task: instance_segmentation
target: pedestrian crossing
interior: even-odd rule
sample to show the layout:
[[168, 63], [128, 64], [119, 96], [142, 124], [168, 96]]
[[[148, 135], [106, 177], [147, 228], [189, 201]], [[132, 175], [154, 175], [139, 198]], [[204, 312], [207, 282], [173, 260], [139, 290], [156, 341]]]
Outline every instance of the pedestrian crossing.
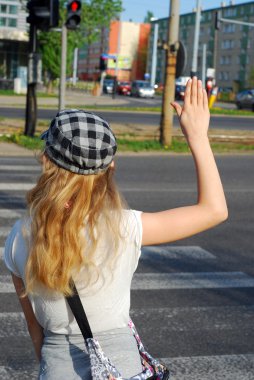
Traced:
[[[151, 352], [158, 353], [171, 370], [172, 380], [254, 380], [254, 359], [253, 348], [246, 342], [253, 332], [254, 304], [239, 304], [234, 300], [225, 299], [225, 304], [210, 304], [208, 299], [206, 304], [181, 306], [175, 300], [175, 305], [171, 306], [165, 305], [159, 296], [154, 306], [142, 304], [131, 309], [131, 317], [140, 324], [140, 334]], [[132, 284], [132, 293], [144, 297], [156, 297], [155, 295], [165, 294], [169, 298], [173, 296], [179, 300], [184, 291], [194, 295], [200, 291], [205, 292], [208, 298], [212, 293], [214, 298], [218, 289], [222, 292], [228, 290], [235, 291], [245, 289], [254, 290], [254, 277], [240, 270], [214, 270], [220, 259], [218, 254], [198, 246], [178, 245], [151, 246], [143, 248], [139, 265], [149, 268], [145, 271], [137, 271], [134, 276]], [[9, 342], [7, 346], [0, 345], [0, 380], [16, 379], [29, 380], [37, 379], [38, 367], [33, 355], [24, 317], [19, 307], [13, 309], [2, 304], [0, 311], [0, 338], [2, 342]], [[35, 178], [29, 183], [23, 183], [15, 182], [16, 173], [26, 172], [37, 174], [38, 166], [29, 164], [29, 159], [24, 165], [14, 166], [10, 164], [0, 165], [0, 173], [4, 171], [13, 172], [13, 177], [9, 184], [2, 182], [0, 188], [0, 299], [14, 300], [16, 296], [10, 275], [4, 266], [3, 259], [4, 242], [14, 221], [25, 214], [25, 210], [20, 204], [22, 198], [27, 190], [33, 186]], [[167, 271], [168, 266], [177, 260], [179, 262], [192, 262], [191, 266], [183, 271]], [[151, 334], [151, 326], [157, 326], [159, 332]], [[157, 263], [165, 267], [165, 272], [157, 270]], [[26, 349], [16, 346], [17, 341], [21, 342]], [[242, 344], [238, 343], [241, 333], [244, 337]], [[22, 192], [19, 198], [15, 198], [16, 191]], [[199, 271], [200, 264], [204, 265], [204, 271]], [[154, 344], [154, 340], [157, 344], [157, 349]]]

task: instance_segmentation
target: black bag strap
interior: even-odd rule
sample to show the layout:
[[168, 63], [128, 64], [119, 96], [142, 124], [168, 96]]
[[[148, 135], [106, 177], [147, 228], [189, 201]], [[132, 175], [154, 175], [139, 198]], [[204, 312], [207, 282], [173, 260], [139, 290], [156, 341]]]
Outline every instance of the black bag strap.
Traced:
[[87, 317], [82, 304], [75, 285], [73, 280], [70, 280], [70, 285], [73, 291], [73, 295], [70, 296], [66, 296], [66, 299], [70, 307], [79, 327], [83, 336], [85, 340], [89, 338], [93, 338], [93, 336]]

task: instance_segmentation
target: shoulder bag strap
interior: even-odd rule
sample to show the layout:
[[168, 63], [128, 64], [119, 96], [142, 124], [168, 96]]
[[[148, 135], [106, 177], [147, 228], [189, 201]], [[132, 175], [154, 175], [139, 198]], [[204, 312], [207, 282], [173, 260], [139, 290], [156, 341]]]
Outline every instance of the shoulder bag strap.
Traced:
[[66, 299], [70, 307], [79, 327], [83, 336], [85, 340], [89, 338], [93, 338], [93, 336], [87, 317], [82, 304], [75, 285], [73, 280], [71, 280], [71, 287], [73, 291], [73, 295], [69, 296], [66, 296]]

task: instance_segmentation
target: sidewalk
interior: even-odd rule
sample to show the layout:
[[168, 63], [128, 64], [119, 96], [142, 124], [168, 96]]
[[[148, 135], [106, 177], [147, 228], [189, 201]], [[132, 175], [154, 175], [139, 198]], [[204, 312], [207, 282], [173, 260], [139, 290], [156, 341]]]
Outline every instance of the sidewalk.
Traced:
[[[127, 96], [116, 95], [115, 99], [112, 99], [112, 95], [108, 94], [104, 94], [100, 96], [94, 96], [90, 94], [83, 91], [76, 91], [66, 90], [65, 102], [67, 106], [72, 106], [72, 105], [84, 107], [87, 106], [93, 106], [97, 107], [102, 106], [108, 106], [139, 107], [142, 102], [142, 108], [146, 102], [145, 107], [156, 107], [160, 106], [162, 98], [156, 96], [154, 99], [148, 99], [153, 101], [146, 101], [146, 99], [138, 98], [127, 97]], [[1, 107], [25, 107], [26, 103], [26, 95], [16, 95], [10, 96], [0, 95], [0, 101]], [[37, 97], [37, 101], [38, 107], [54, 107], [58, 108], [59, 101], [57, 96], [55, 97], [46, 97]], [[215, 107], [219, 107], [227, 109], [234, 109], [237, 107], [231, 103], [224, 103], [216, 102], [214, 105]]]
[[0, 142], [0, 157], [10, 156], [19, 157], [24, 157], [26, 156], [31, 157], [35, 156], [35, 152], [22, 147], [16, 144], [12, 143], [10, 143]]
[[[92, 106], [128, 106], [130, 103], [130, 98], [123, 96], [116, 96], [114, 100], [111, 95], [93, 96], [81, 91], [66, 91], [65, 101], [66, 105], [76, 105], [83, 106], [87, 105]], [[26, 95], [14, 95], [10, 96], [0, 95], [0, 101], [1, 107], [25, 107], [26, 101]], [[58, 108], [58, 103], [59, 101], [57, 96], [55, 97], [37, 97], [37, 101], [38, 107], [45, 107], [49, 106]]]

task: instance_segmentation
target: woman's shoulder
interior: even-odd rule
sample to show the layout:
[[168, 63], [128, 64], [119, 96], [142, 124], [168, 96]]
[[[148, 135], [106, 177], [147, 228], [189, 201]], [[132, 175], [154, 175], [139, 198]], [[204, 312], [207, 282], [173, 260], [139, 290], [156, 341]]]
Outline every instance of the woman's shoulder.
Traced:
[[30, 233], [30, 219], [26, 217], [17, 220], [11, 229], [9, 234], [6, 240], [4, 250], [4, 261], [8, 269], [12, 272], [17, 276], [22, 277], [20, 265], [21, 262], [24, 263], [27, 256], [27, 250], [26, 237], [28, 237]]

